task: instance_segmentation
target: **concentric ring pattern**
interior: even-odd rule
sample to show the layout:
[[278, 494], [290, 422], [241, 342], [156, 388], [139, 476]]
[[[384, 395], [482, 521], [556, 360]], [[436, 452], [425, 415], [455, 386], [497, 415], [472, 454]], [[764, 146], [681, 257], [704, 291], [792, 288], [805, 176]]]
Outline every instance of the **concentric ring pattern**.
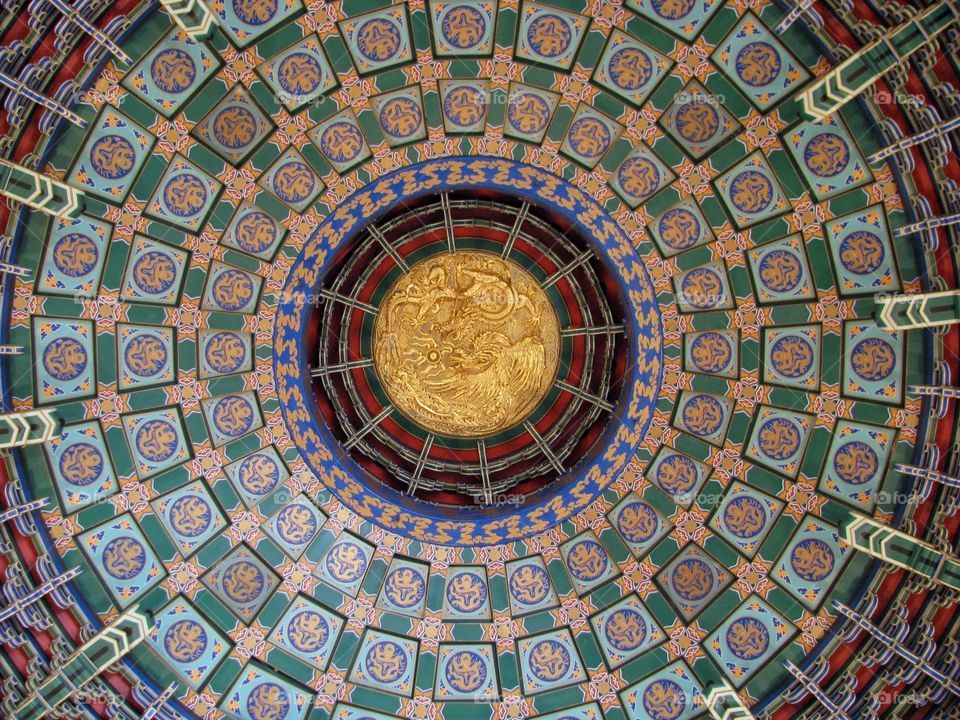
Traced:
[[[904, 681], [863, 670], [882, 653], [854, 636], [836, 601], [907, 630], [909, 612], [939, 613], [951, 600], [845, 543], [841, 528], [858, 513], [951, 548], [953, 490], [909, 479], [895, 467], [936, 463], [953, 442], [952, 414], [910, 388], [949, 383], [955, 334], [878, 325], [877, 293], [916, 293], [955, 286], [950, 252], [899, 229], [916, 219], [922, 193], [958, 169], [953, 156], [916, 181], [927, 160], [879, 162], [883, 113], [902, 119], [895, 101], [863, 98], [816, 122], [804, 118], [800, 96], [864, 41], [867, 12], [823, 8], [782, 29], [785, 10], [769, 2], [450, 0], [312, 2], [297, 0], [212, 0], [210, 37], [193, 40], [157, 6], [114, 6], [101, 19], [130, 61], [90, 44], [57, 55], [82, 124], [15, 122], [3, 153], [82, 192], [83, 212], [72, 219], [12, 206], [10, 260], [33, 274], [5, 276], [4, 341], [27, 351], [4, 357], [7, 410], [52, 409], [62, 426], [51, 441], [14, 450], [4, 481], [7, 504], [51, 499], [4, 531], [4, 542], [24, 559], [7, 567], [8, 587], [28, 588], [74, 567], [81, 572], [25, 615], [0, 623], [0, 640], [12, 646], [0, 705], [11, 713], [53, 666], [125, 610], [140, 607], [152, 623], [144, 641], [63, 705], [68, 715], [136, 717], [167, 687], [158, 717], [342, 720], [409, 718], [686, 719], [708, 716], [709, 691], [725, 687], [758, 718], [817, 717], [841, 700], [848, 717], [932, 717], [937, 692], [920, 684], [923, 702], [877, 699]], [[560, 369], [537, 402], [492, 434], [442, 435], [408, 417], [373, 364], [374, 322], [380, 302], [416, 261], [460, 250], [513, 258], [541, 287], [558, 321]], [[926, 658], [956, 647], [949, 614], [920, 621], [915, 651]], [[930, 52], [928, 66], [956, 78], [956, 60]], [[23, 42], [63, 31], [31, 27]], [[1, 27], [19, 42], [15, 17]]]

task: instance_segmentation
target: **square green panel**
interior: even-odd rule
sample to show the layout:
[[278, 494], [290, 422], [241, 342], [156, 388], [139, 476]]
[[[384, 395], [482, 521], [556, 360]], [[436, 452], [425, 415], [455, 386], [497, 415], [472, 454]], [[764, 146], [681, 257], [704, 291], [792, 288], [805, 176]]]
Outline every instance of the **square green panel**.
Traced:
[[673, 181], [676, 176], [669, 164], [660, 159], [647, 145], [640, 143], [623, 161], [608, 179], [608, 183], [630, 208], [635, 209]]
[[471, 80], [438, 80], [444, 126], [447, 134], [459, 134], [480, 133], [484, 131], [491, 93], [489, 80]]
[[837, 290], [843, 296], [871, 295], [879, 292], [892, 292], [901, 289], [885, 211], [881, 204], [877, 204], [825, 222], [826, 235], [837, 278]]
[[429, 0], [429, 15], [433, 31], [434, 50], [437, 57], [489, 56], [493, 51], [497, 11], [497, 2], [493, 0]]
[[533, 555], [528, 557], [508, 562], [505, 567], [511, 614], [515, 617], [552, 608], [560, 604], [542, 556]]
[[201, 304], [201, 309], [234, 313], [252, 314], [255, 310], [263, 280], [260, 276], [218, 261], [211, 261], [206, 287]]
[[334, 649], [345, 623], [344, 618], [320, 605], [311, 598], [299, 594], [289, 605], [283, 615], [272, 629], [268, 637], [270, 643], [321, 672], [325, 671], [332, 657]]
[[258, 179], [258, 184], [296, 212], [303, 213], [324, 190], [324, 184], [315, 171], [294, 146], [289, 146]]
[[270, 566], [245, 545], [239, 545], [224, 558], [218, 562], [201, 578], [201, 582], [229, 609], [245, 624], [250, 624], [269, 599], [273, 592], [280, 585], [280, 579]]
[[222, 467], [226, 477], [247, 507], [251, 509], [283, 485], [290, 476], [288, 469], [279, 456], [275, 448], [272, 445]]
[[737, 329], [716, 330], [684, 333], [684, 367], [687, 371], [734, 379], [740, 375], [740, 341]]
[[173, 328], [156, 326], [117, 324], [117, 335], [118, 386], [121, 391], [125, 391], [168, 384], [174, 381], [176, 376], [175, 341]]
[[790, 204], [767, 159], [761, 151], [757, 151], [722, 174], [714, 181], [720, 198], [737, 226], [741, 229], [781, 215], [789, 210]]
[[284, 679], [271, 670], [252, 662], [246, 665], [231, 687], [224, 695], [220, 703], [220, 707], [226, 715], [237, 720], [249, 720], [262, 713], [271, 720], [303, 720], [313, 705], [314, 695], [312, 691], [308, 692]]
[[843, 381], [842, 389], [844, 396], [892, 404], [901, 404], [903, 399], [903, 360], [905, 332], [888, 330], [880, 327], [872, 320], [860, 321], [850, 321], [844, 324]]
[[242, 85], [236, 85], [193, 128], [192, 133], [231, 165], [240, 166], [274, 129], [274, 124], [254, 100], [247, 89]]
[[708, 525], [748, 558], [752, 558], [771, 530], [784, 506], [784, 503], [736, 480], [730, 485]]
[[320, 150], [324, 157], [338, 173], [344, 173], [371, 157], [372, 153], [366, 141], [364, 133], [352, 109], [348, 108], [317, 125], [308, 132], [308, 137]]
[[337, 74], [332, 70], [330, 63], [319, 39], [315, 34], [311, 34], [294, 44], [282, 50], [257, 66], [257, 70], [266, 83], [274, 92], [277, 99], [289, 112], [296, 112], [306, 105], [317, 100], [336, 88], [338, 84]]
[[734, 302], [727, 273], [722, 259], [717, 261], [693, 268], [674, 276], [677, 300], [681, 312], [689, 313], [734, 308]]
[[521, 638], [516, 641], [517, 653], [521, 673], [523, 694], [530, 695], [587, 681], [586, 672], [570, 630], [565, 627], [540, 635]]
[[740, 124], [717, 97], [708, 91], [698, 81], [691, 81], [673, 100], [661, 116], [659, 122], [676, 143], [695, 160], [699, 160], [740, 130]]
[[420, 88], [416, 86], [409, 86], [371, 98], [370, 103], [384, 137], [390, 146], [395, 147], [427, 138], [427, 131]]
[[208, 174], [187, 158], [177, 155], [168, 165], [160, 181], [147, 204], [146, 215], [196, 234], [203, 226], [223, 187], [220, 182]]
[[762, 304], [803, 300], [815, 300], [817, 296], [806, 253], [804, 239], [798, 234], [751, 249], [747, 253], [758, 302]]
[[37, 404], [47, 404], [88, 397], [96, 395], [96, 374], [94, 356], [95, 333], [92, 321], [41, 317], [33, 317], [33, 355], [39, 361], [34, 365]]
[[631, 594], [607, 609], [592, 617], [590, 622], [608, 667], [614, 669], [637, 657], [663, 642], [667, 637], [643, 603], [636, 595]]
[[201, 328], [198, 332], [198, 357], [199, 377], [203, 379], [249, 371], [253, 366], [253, 339], [251, 333]]
[[767, 406], [760, 406], [757, 411], [752, 433], [745, 449], [746, 457], [790, 478], [796, 478], [814, 425], [814, 416]]
[[406, 3], [399, 3], [383, 9], [377, 10], [343, 20], [338, 23], [341, 33], [358, 71], [362, 75], [378, 72], [391, 67], [410, 62], [414, 59], [414, 50], [411, 38]]
[[209, 540], [219, 534], [228, 524], [203, 481], [195, 481], [151, 502], [151, 506], [180, 552], [185, 557], [190, 556]]
[[89, 557], [91, 563], [99, 578], [121, 608], [127, 607], [167, 576], [164, 567], [133, 517], [128, 513], [77, 536], [77, 544]]
[[176, 408], [171, 407], [123, 416], [123, 425], [138, 477], [143, 480], [182, 463], [191, 457], [190, 443], [187, 438], [182, 418]]
[[146, 641], [159, 654], [163, 661], [194, 689], [198, 690], [212, 674], [221, 661], [228, 655], [232, 645], [185, 597], [178, 596], [155, 615], [154, 623], [146, 637]]
[[731, 573], [720, 563], [709, 555], [700, 546], [690, 543], [653, 578], [657, 585], [688, 623], [717, 598], [734, 579]]
[[377, 607], [393, 612], [413, 617], [423, 617], [426, 605], [426, 599], [429, 576], [429, 565], [394, 555], [389, 565], [377, 603]]
[[841, 539], [835, 527], [812, 515], [806, 514], [775, 566], [771, 574], [786, 590], [810, 610], [815, 610], [826, 596], [838, 575], [851, 550]]
[[443, 616], [445, 620], [460, 621], [458, 620], [487, 621], [491, 616], [489, 589], [486, 568], [482, 566], [451, 566], [448, 571], [444, 593]]
[[304, 8], [300, 0], [211, 0], [208, 7], [217, 17], [217, 25], [238, 48], [243, 48], [268, 33], [299, 13]]
[[763, 379], [766, 384], [779, 385], [812, 392], [818, 391], [820, 384], [821, 346], [821, 329], [819, 324], [782, 328], [763, 328]]
[[220, 446], [253, 432], [263, 426], [263, 422], [256, 398], [256, 394], [252, 392], [229, 394], [202, 400], [203, 413], [214, 447]]
[[723, 3], [719, 0], [627, 0], [626, 5], [657, 25], [688, 41], [692, 40], [706, 24], [712, 15]]
[[792, 93], [795, 87], [809, 79], [810, 74], [792, 55], [766, 26], [751, 12], [747, 12], [712, 54], [712, 59], [742, 93], [760, 110], [765, 110]]
[[87, 132], [87, 140], [66, 180], [69, 184], [89, 194], [115, 204], [122, 204], [127, 197], [154, 143], [153, 135], [112, 107], [106, 106]]
[[414, 680], [419, 648], [419, 643], [413, 639], [390, 634], [367, 628], [361, 641], [359, 651], [349, 676], [349, 681], [361, 685], [393, 694], [409, 697], [413, 694]]
[[112, 235], [112, 225], [96, 218], [84, 214], [74, 218], [53, 218], [45, 256], [36, 281], [36, 292], [44, 294], [77, 297], [96, 297], [99, 288], [105, 260], [107, 247]]
[[626, 101], [638, 106], [642, 104], [667, 73], [674, 63], [671, 59], [655, 50], [648, 45], [618, 29], [613, 29], [601, 57], [594, 70], [593, 81]]
[[561, 145], [561, 152], [590, 169], [595, 167], [623, 132], [623, 126], [588, 105], [581, 103], [578, 107]]
[[511, 83], [508, 94], [504, 127], [504, 135], [535, 144], [542, 142], [554, 113], [559, 103], [560, 96], [547, 90], [527, 85]]
[[864, 159], [843, 122], [834, 114], [814, 122], [806, 122], [784, 133], [784, 145], [801, 171], [804, 178], [818, 200], [824, 200], [873, 181], [873, 177]]
[[42, 445], [51, 469], [51, 475], [62, 506], [66, 513], [70, 514], [118, 491], [118, 483], [101, 427], [97, 421], [92, 421], [65, 427], [59, 436], [52, 438]]
[[263, 525], [265, 532], [294, 560], [299, 559], [308, 546], [317, 536], [326, 520], [326, 516], [314, 505], [306, 495], [299, 495], [281, 508]]
[[190, 39], [186, 32], [174, 26], [131, 70], [124, 75], [122, 85], [154, 110], [167, 117], [173, 117], [205, 82], [216, 74], [221, 65], [220, 58], [203, 43], [197, 43]]
[[675, 450], [663, 445], [648, 466], [645, 477], [680, 507], [687, 508], [696, 498], [711, 472], [711, 467]]
[[708, 637], [705, 647], [735, 687], [740, 687], [787, 644], [796, 631], [794, 626], [762, 599], [752, 595], [713, 633]]
[[515, 54], [518, 59], [543, 64], [555, 69], [570, 70], [590, 22], [588, 17], [548, 5], [525, 1], [520, 12]]
[[715, 446], [722, 447], [733, 411], [733, 400], [714, 394], [682, 390], [673, 422], [673, 426]]
[[626, 495], [608, 515], [608, 520], [634, 555], [638, 558], [644, 557], [656, 544], [661, 538], [672, 530], [672, 524], [652, 505], [632, 492]]
[[129, 253], [119, 299], [126, 301], [165, 305], [175, 305], [179, 298], [190, 256], [190, 252], [135, 234]]
[[712, 242], [715, 238], [710, 224], [704, 216], [694, 196], [686, 196], [656, 218], [647, 228], [661, 253], [666, 257], [670, 257], [689, 249]]
[[237, 209], [219, 240], [223, 246], [235, 249], [257, 258], [268, 262], [272, 259], [286, 234], [286, 229], [274, 218], [251, 202], [245, 201]]
[[372, 560], [375, 550], [374, 546], [347, 533], [338, 536], [314, 571], [319, 578], [345, 595], [355, 597]]
[[897, 430], [843, 420], [839, 420], [834, 430], [832, 442], [826, 456], [826, 461], [819, 485], [822, 492], [870, 512], [875, 503], [875, 494], [882, 481], [894, 444]]
[[619, 571], [616, 563], [592, 531], [589, 530], [561, 544], [560, 551], [564, 564], [578, 595], [583, 595], [615, 577]]
[[433, 695], [435, 700], [445, 702], [453, 701], [488, 702], [498, 699], [500, 693], [496, 673], [496, 653], [493, 644], [455, 644], [441, 643], [438, 651], [436, 676]]

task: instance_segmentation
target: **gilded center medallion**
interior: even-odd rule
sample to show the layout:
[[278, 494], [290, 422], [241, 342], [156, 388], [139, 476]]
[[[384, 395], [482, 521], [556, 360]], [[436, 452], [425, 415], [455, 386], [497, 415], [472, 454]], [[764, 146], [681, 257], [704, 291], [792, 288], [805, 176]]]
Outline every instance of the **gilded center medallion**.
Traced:
[[438, 435], [466, 438], [486, 437], [518, 424], [538, 406], [553, 385], [559, 361], [560, 333], [558, 319], [548, 297], [533, 276], [518, 265], [488, 252], [461, 251], [437, 255], [416, 264], [390, 288], [378, 311], [373, 336], [374, 367], [386, 391], [397, 408], [417, 424]]

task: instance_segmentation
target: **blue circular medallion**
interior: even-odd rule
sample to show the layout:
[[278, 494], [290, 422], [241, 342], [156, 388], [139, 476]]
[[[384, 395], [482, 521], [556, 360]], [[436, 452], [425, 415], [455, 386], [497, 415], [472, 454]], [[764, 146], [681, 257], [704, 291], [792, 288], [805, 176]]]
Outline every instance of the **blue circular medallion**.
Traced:
[[138, 429], [135, 435], [136, 450], [149, 461], [155, 463], [163, 462], [170, 459], [179, 448], [179, 436], [175, 428], [169, 421], [161, 419], [152, 419], [143, 423]]
[[445, 42], [450, 46], [459, 50], [469, 50], [479, 45], [486, 32], [486, 21], [482, 13], [474, 7], [467, 5], [455, 5], [444, 14], [440, 25], [441, 33]]
[[101, 559], [102, 566], [109, 575], [120, 580], [132, 580], [144, 570], [146, 563], [146, 551], [143, 545], [139, 540], [129, 536], [120, 536], [112, 539], [105, 545]]
[[557, 15], [548, 13], [539, 15], [528, 25], [526, 35], [527, 43], [534, 53], [545, 58], [555, 58], [565, 52], [570, 47], [572, 39], [571, 28], [565, 20]]
[[168, 48], [158, 53], [150, 63], [150, 77], [156, 87], [162, 92], [172, 94], [179, 94], [190, 88], [197, 76], [197, 69], [193, 58], [184, 50], [177, 48]]
[[787, 460], [793, 456], [800, 450], [801, 442], [801, 429], [792, 421], [783, 417], [774, 417], [762, 423], [757, 434], [757, 447], [762, 454], [768, 458], [778, 462]]
[[100, 450], [92, 444], [84, 442], [78, 442], [70, 445], [64, 449], [59, 458], [58, 465], [61, 477], [72, 485], [82, 487], [90, 485], [100, 477], [104, 469], [104, 459]]
[[103, 178], [110, 180], [116, 180], [126, 177], [133, 169], [136, 162], [136, 152], [132, 143], [125, 137], [115, 134], [108, 134], [97, 139], [90, 151], [90, 161], [92, 169]]
[[762, 41], [755, 41], [746, 44], [738, 51], [735, 62], [735, 71], [740, 80], [752, 87], [762, 87], [770, 84], [779, 76], [782, 64], [779, 51], [770, 43]]
[[203, 626], [191, 619], [185, 618], [174, 622], [169, 626], [164, 634], [163, 643], [166, 655], [177, 662], [186, 663], [192, 663], [198, 660], [206, 651], [208, 643], [207, 634]]
[[53, 378], [60, 381], [69, 381], [77, 379], [86, 369], [88, 362], [88, 353], [82, 343], [72, 337], [58, 337], [49, 342], [43, 350], [42, 359], [43, 369]]
[[170, 524], [176, 533], [185, 537], [194, 538], [201, 536], [210, 528], [212, 520], [212, 512], [209, 503], [201, 496], [194, 494], [186, 494], [173, 501], [170, 506], [168, 516]]
[[89, 236], [79, 233], [70, 233], [59, 239], [53, 247], [52, 252], [52, 259], [57, 269], [67, 277], [78, 278], [87, 275], [95, 268], [99, 258], [99, 250], [97, 245]]

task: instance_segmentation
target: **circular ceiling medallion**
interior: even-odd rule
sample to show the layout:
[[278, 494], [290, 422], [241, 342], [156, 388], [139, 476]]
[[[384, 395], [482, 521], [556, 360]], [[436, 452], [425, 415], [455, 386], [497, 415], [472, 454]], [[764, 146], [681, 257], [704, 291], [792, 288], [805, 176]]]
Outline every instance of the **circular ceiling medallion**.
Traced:
[[486, 252], [456, 251], [421, 260], [393, 285], [378, 311], [373, 337], [373, 358], [376, 371], [393, 403], [414, 422], [436, 434], [464, 438], [485, 437], [510, 428], [526, 418], [550, 391], [559, 364], [560, 334], [558, 320], [545, 291], [533, 276], [517, 264]]
[[659, 310], [651, 283], [628, 238], [591, 197], [549, 172], [510, 161], [490, 158], [442, 159], [399, 170], [368, 185], [339, 206], [309, 240], [292, 268], [278, 311], [275, 339], [278, 394], [294, 441], [320, 479], [352, 510], [386, 528], [418, 540], [457, 545], [503, 542], [539, 532], [583, 509], [626, 467], [650, 423], [660, 381], [662, 338]]

